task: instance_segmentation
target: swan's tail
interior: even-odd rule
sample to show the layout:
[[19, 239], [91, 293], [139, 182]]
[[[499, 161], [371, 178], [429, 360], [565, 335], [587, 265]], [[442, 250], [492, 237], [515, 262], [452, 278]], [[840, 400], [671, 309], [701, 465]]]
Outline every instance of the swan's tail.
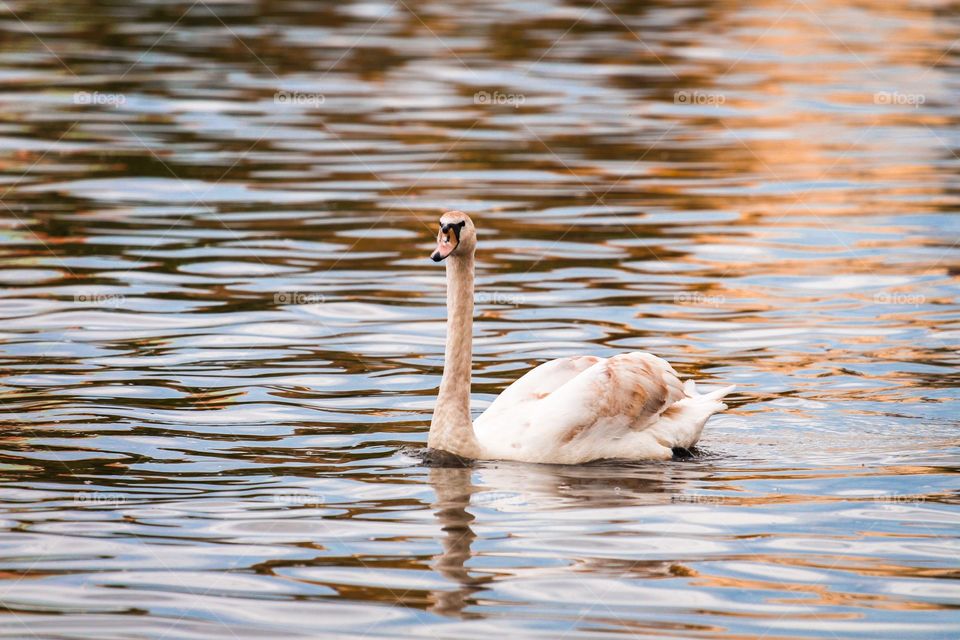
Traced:
[[[698, 391], [694, 380], [690, 379], [685, 382], [683, 386], [685, 394], [690, 398], [695, 399], [699, 402], [714, 401], [718, 401], [736, 389], [736, 385], [731, 385], [703, 394]], [[721, 411], [727, 408], [725, 404], [719, 403], [723, 405]]]
[[694, 446], [699, 439], [704, 425], [711, 415], [725, 410], [728, 406], [720, 400], [736, 389], [734, 384], [703, 394], [697, 391], [694, 380], [687, 380], [682, 387], [686, 397], [675, 403], [661, 415], [654, 427], [660, 441], [674, 448], [689, 448]]

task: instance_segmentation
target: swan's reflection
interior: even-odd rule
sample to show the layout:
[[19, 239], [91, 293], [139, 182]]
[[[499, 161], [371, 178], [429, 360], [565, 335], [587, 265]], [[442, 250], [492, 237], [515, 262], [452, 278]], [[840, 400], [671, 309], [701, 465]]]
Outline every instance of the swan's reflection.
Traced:
[[[472, 574], [466, 565], [473, 555], [472, 544], [477, 536], [471, 527], [477, 517], [470, 511], [493, 510], [518, 513], [583, 508], [605, 509], [669, 503], [684, 492], [694, 478], [702, 479], [707, 470], [704, 465], [656, 464], [647, 465], [603, 464], [575, 466], [533, 465], [518, 463], [484, 463], [474, 468], [430, 468], [429, 479], [436, 496], [431, 506], [442, 533], [442, 552], [435, 557], [431, 567], [445, 578], [457, 584], [457, 589], [431, 591], [429, 611], [449, 616], [466, 617], [464, 610], [470, 603], [470, 597], [495, 580], [523, 572], [517, 567], [495, 571], [488, 569], [481, 575]], [[578, 562], [577, 569], [620, 574], [628, 567], [631, 573], [662, 577], [667, 572], [674, 572], [675, 568], [671, 562], [621, 563], [607, 559], [587, 559]]]
[[431, 593], [430, 611], [444, 615], [461, 616], [469, 596], [482, 589], [482, 585], [492, 580], [493, 576], [472, 577], [465, 565], [472, 556], [471, 545], [476, 536], [470, 525], [475, 517], [467, 511], [472, 493], [477, 489], [472, 483], [472, 470], [468, 468], [431, 468], [429, 481], [435, 491], [436, 499], [431, 506], [443, 533], [441, 542], [443, 551], [435, 557], [432, 568], [445, 578], [458, 584], [459, 588], [449, 591], [442, 590]]

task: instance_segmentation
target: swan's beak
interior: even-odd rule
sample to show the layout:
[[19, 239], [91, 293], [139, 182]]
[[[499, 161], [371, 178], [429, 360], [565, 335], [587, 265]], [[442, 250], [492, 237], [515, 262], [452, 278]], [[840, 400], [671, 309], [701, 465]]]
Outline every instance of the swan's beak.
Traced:
[[449, 243], [438, 242], [437, 248], [430, 256], [434, 262], [439, 262], [446, 258], [453, 250], [456, 246]]
[[438, 242], [437, 247], [430, 258], [435, 262], [439, 262], [446, 258], [455, 250], [459, 243], [460, 232], [465, 223], [450, 224], [442, 225], [438, 234]]

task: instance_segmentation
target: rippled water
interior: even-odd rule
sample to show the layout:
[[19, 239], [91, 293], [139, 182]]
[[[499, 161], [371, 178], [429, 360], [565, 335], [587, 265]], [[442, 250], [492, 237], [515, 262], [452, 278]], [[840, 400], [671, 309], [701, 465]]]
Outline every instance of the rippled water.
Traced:
[[[960, 637], [960, 421], [957, 416], [960, 251], [960, 10], [951, 2], [650, 2], [339, 2], [60, 2], [8, 1], [0, 11], [0, 239], [0, 405], [4, 439], [0, 461], [0, 636], [49, 638], [444, 637], [560, 637]], [[472, 469], [428, 468], [420, 458], [443, 360], [443, 270], [426, 260], [441, 210], [466, 209], [480, 225], [474, 397], [477, 412], [526, 368], [564, 354], [652, 350], [708, 384], [737, 383], [730, 411], [710, 421], [697, 457], [664, 463], [560, 467], [482, 462]]]

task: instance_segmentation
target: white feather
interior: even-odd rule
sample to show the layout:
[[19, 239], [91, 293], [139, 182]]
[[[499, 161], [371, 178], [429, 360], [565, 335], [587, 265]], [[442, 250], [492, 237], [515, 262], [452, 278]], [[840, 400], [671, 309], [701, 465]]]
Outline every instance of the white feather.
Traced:
[[486, 455], [494, 459], [573, 464], [604, 458], [665, 459], [672, 457], [672, 448], [694, 446], [709, 416], [727, 407], [719, 399], [733, 391], [733, 385], [704, 395], [698, 393], [692, 380], [682, 385], [674, 370], [666, 361], [645, 352], [633, 352], [604, 359], [587, 356], [558, 359], [536, 367], [507, 388], [474, 423], [474, 432]]

